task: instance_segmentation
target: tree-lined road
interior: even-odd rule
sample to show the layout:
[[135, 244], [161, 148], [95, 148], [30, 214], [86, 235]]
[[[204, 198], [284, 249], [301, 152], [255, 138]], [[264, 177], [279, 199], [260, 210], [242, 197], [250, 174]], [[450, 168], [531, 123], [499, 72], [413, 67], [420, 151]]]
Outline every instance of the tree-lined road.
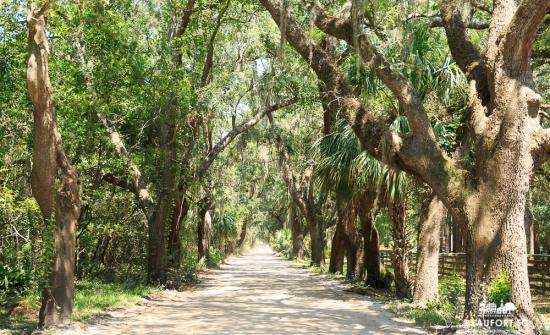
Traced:
[[408, 322], [396, 319], [378, 303], [371, 301], [366, 297], [344, 291], [334, 282], [329, 281], [288, 261], [275, 257], [267, 246], [259, 246], [244, 256], [231, 258], [218, 270], [211, 271], [195, 289], [154, 300], [149, 306], [134, 313], [114, 313], [113, 316], [83, 329], [84, 334], [225, 334], [427, 334], [421, 329]]

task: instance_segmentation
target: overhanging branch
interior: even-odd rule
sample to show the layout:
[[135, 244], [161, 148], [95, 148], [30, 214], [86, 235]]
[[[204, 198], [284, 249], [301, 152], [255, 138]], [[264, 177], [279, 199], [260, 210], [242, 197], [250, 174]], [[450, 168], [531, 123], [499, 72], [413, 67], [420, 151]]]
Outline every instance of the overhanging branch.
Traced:
[[355, 46], [361, 58], [374, 73], [392, 92], [403, 108], [406, 114], [414, 134], [428, 139], [432, 142], [435, 142], [435, 136], [425, 109], [421, 100], [412, 87], [407, 81], [399, 72], [392, 70], [391, 66], [385, 59], [381, 53], [371, 44], [366, 35], [362, 34], [357, 39], [354, 39], [354, 34], [352, 25], [349, 19], [333, 16], [329, 16], [321, 6], [317, 0], [314, 4], [317, 15], [315, 22], [318, 28], [328, 34], [345, 41], [353, 46], [355, 41], [359, 44]]
[[546, 14], [550, 13], [550, 1], [546, 0], [523, 0], [519, 5], [509, 24], [503, 32], [502, 41], [500, 45], [500, 49], [505, 62], [511, 67], [513, 71], [523, 71], [527, 69], [529, 65], [529, 55], [539, 26], [543, 20]]
[[295, 97], [273, 105], [258, 113], [250, 119], [236, 126], [212, 147], [212, 149], [202, 161], [197, 171], [196, 176], [200, 178], [204, 177], [208, 169], [214, 161], [225, 148], [240, 134], [253, 127], [265, 116], [278, 110], [296, 103], [298, 99]]

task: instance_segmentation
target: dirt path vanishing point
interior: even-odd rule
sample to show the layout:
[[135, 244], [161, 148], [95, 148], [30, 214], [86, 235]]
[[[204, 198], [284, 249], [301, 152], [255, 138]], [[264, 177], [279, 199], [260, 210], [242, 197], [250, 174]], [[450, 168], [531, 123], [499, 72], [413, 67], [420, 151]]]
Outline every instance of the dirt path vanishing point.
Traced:
[[186, 335], [199, 334], [397, 334], [428, 334], [425, 330], [420, 329], [410, 322], [395, 319], [394, 315], [383, 309], [381, 305], [363, 296], [343, 291], [340, 285], [293, 263], [274, 256], [267, 246], [260, 246], [243, 256], [230, 258], [220, 269], [209, 272], [197, 287], [191, 290], [163, 296], [150, 302], [147, 307], [137, 308], [118, 313], [116, 312], [77, 331], [68, 331], [64, 333], [93, 334], [140, 334], [159, 335], [182, 334]]

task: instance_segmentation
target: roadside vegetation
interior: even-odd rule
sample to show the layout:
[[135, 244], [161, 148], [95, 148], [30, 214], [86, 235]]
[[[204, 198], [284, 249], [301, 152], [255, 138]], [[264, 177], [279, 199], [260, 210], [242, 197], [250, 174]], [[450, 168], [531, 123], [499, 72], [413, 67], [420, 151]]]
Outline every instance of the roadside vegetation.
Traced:
[[[3, 328], [55, 327], [86, 319], [108, 308], [134, 303], [138, 298], [162, 289], [185, 289], [202, 269], [213, 268], [256, 241], [266, 241], [287, 257], [307, 260], [317, 271], [343, 277], [355, 286], [397, 300], [394, 310], [423, 322], [451, 325], [480, 319], [480, 305], [492, 300], [515, 304], [513, 317], [521, 334], [539, 334], [543, 326], [536, 313], [545, 312], [550, 280], [547, 269], [550, 258], [550, 10], [549, 0], [369, 0], [78, 0], [0, 0], [0, 287]], [[450, 253], [461, 263], [450, 273], [441, 258]]]

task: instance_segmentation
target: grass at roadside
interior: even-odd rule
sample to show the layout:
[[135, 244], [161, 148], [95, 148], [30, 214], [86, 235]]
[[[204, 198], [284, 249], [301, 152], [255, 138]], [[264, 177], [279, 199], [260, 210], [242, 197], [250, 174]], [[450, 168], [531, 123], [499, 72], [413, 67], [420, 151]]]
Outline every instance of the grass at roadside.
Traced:
[[136, 303], [141, 298], [155, 292], [159, 291], [159, 288], [143, 285], [112, 283], [105, 283], [90, 281], [81, 281], [77, 283], [77, 288], [75, 292], [75, 305], [73, 319], [77, 321], [85, 320], [104, 311], [109, 308], [130, 306]]
[[[84, 280], [82, 281], [77, 281], [75, 291], [75, 303], [73, 313], [73, 320], [78, 321], [82, 321], [102, 313], [107, 309], [113, 308], [130, 306], [138, 302], [140, 298], [151, 294], [160, 290], [159, 288], [140, 284], [118, 283], [106, 283], [95, 281]], [[8, 305], [4, 303], [0, 304], [0, 331], [6, 329], [10, 331], [14, 334], [29, 334], [32, 330], [36, 329], [40, 297], [39, 292], [34, 292], [19, 299], [16, 306], [17, 310], [12, 315], [8, 314], [13, 307], [13, 303]], [[0, 302], [5, 301], [0, 296]]]

